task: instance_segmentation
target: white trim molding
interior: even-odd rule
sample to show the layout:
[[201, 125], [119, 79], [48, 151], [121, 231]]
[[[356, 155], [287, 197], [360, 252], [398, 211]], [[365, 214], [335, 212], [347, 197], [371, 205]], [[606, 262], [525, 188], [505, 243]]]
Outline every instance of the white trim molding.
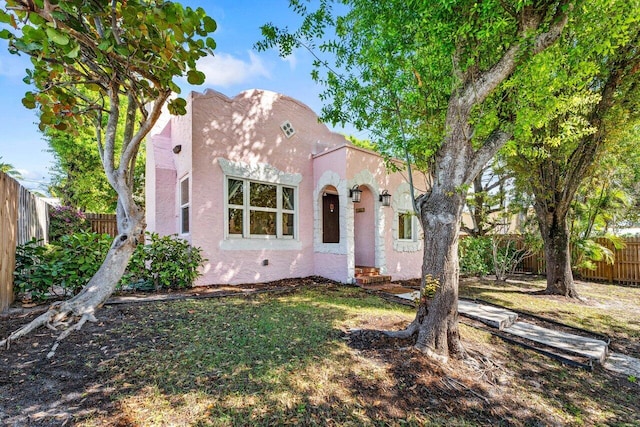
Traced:
[[[354, 185], [363, 186], [367, 186], [371, 192], [373, 197], [374, 220], [375, 228], [374, 234], [375, 256], [375, 266], [378, 267], [383, 274], [387, 272], [385, 249], [385, 214], [379, 199], [380, 190], [379, 185], [374, 176], [368, 169], [363, 169], [358, 173], [349, 181], [348, 188], [352, 188]], [[355, 237], [354, 232], [355, 222], [355, 215], [353, 203], [350, 203], [347, 215], [347, 227], [349, 247], [353, 249], [349, 252], [348, 263], [348, 271], [349, 277], [354, 277], [355, 273]]]
[[225, 176], [234, 176], [247, 179], [269, 183], [281, 184], [293, 186], [298, 186], [302, 180], [302, 175], [299, 173], [290, 173], [282, 171], [266, 163], [259, 163], [252, 165], [242, 162], [236, 162], [223, 158], [216, 158]]

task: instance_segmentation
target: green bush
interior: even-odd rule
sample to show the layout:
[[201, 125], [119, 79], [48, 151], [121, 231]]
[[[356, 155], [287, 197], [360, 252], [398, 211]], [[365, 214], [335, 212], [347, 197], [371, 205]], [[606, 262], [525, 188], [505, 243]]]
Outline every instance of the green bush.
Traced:
[[149, 243], [139, 246], [134, 253], [122, 282], [123, 285], [129, 284], [138, 289], [179, 289], [191, 287], [194, 281], [200, 274], [198, 269], [204, 262], [200, 248], [190, 246], [188, 242], [175, 236], [160, 236], [156, 233], [147, 233]]
[[112, 240], [107, 234], [101, 234], [85, 232], [62, 236], [47, 246], [42, 246], [34, 239], [18, 247], [16, 251], [16, 268], [14, 274], [14, 282], [18, 293], [30, 293], [33, 300], [43, 300], [48, 293], [54, 294], [61, 289], [61, 296], [71, 295], [76, 293], [87, 283], [103, 262]]
[[50, 246], [41, 245], [35, 238], [30, 241], [16, 248], [16, 264], [14, 274], [14, 287], [17, 294], [31, 293], [32, 298], [38, 300], [44, 299], [45, 295], [49, 290], [53, 284], [53, 277], [51, 273], [47, 271], [49, 267], [47, 255]]
[[83, 212], [71, 206], [57, 206], [50, 209], [49, 216], [49, 237], [50, 241], [54, 242], [60, 239], [62, 236], [85, 232], [89, 232], [91, 228], [90, 222], [86, 220], [86, 218]]
[[[15, 287], [17, 294], [30, 294], [33, 300], [45, 300], [48, 294], [55, 294], [60, 290], [59, 296], [73, 295], [84, 287], [99, 268], [105, 258], [113, 239], [106, 234], [82, 232], [64, 236], [48, 245], [42, 246], [35, 239], [18, 247], [16, 252]], [[149, 234], [149, 243], [136, 248], [123, 278], [120, 284], [142, 290], [158, 290], [163, 288], [178, 289], [190, 287], [199, 275], [198, 269], [204, 261], [201, 254], [201, 249], [190, 246], [187, 241], [170, 236], [160, 237], [157, 233]]]
[[492, 243], [491, 238], [487, 236], [479, 237], [468, 236], [461, 239], [459, 246], [460, 268], [461, 274], [472, 276], [483, 276], [493, 272], [492, 249]]

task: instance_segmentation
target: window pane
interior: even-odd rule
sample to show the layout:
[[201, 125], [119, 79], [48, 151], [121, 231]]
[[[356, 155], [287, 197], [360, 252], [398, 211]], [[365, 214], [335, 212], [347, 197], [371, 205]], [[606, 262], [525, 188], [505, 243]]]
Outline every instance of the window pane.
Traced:
[[284, 187], [282, 189], [283, 202], [282, 205], [283, 209], [288, 210], [294, 210], [294, 188]]
[[189, 179], [187, 178], [181, 181], [180, 192], [180, 198], [181, 206], [185, 205], [189, 203]]
[[232, 179], [228, 179], [228, 203], [235, 205], [244, 205], [243, 188], [243, 181]]
[[189, 233], [189, 206], [181, 208], [181, 233]]
[[282, 234], [285, 236], [293, 236], [294, 234], [294, 214], [290, 214], [284, 213], [282, 216], [283, 220], [282, 229]]
[[276, 189], [278, 188], [274, 185], [262, 184], [254, 183], [250, 183], [250, 205], [255, 207], [259, 207], [276, 208], [277, 206]]
[[236, 234], [243, 235], [243, 209], [229, 209], [229, 234]]
[[276, 235], [276, 212], [253, 211], [253, 209], [250, 213], [250, 233], [256, 235]]
[[412, 215], [408, 213], [400, 213], [398, 219], [399, 230], [398, 235], [399, 233], [398, 239], [412, 240]]

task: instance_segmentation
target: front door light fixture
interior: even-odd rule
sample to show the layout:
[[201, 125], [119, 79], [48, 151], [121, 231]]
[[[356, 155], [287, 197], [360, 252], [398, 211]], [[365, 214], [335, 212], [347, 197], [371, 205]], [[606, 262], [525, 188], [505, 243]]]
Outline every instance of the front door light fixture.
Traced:
[[353, 198], [352, 199], [352, 202], [357, 203], [359, 203], [361, 199], [362, 190], [359, 189], [357, 184], [355, 184], [349, 191], [349, 197]]
[[382, 204], [382, 206], [390, 206], [391, 200], [391, 194], [389, 194], [387, 190], [383, 190], [381, 194], [379, 196], [379, 200]]

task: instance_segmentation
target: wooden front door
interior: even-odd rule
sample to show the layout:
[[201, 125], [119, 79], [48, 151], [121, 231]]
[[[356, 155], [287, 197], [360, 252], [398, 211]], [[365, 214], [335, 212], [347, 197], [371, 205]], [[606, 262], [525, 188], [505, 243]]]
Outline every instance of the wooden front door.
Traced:
[[323, 194], [323, 215], [322, 219], [323, 229], [323, 243], [339, 243], [340, 239], [339, 208], [339, 202], [338, 195], [332, 194]]

